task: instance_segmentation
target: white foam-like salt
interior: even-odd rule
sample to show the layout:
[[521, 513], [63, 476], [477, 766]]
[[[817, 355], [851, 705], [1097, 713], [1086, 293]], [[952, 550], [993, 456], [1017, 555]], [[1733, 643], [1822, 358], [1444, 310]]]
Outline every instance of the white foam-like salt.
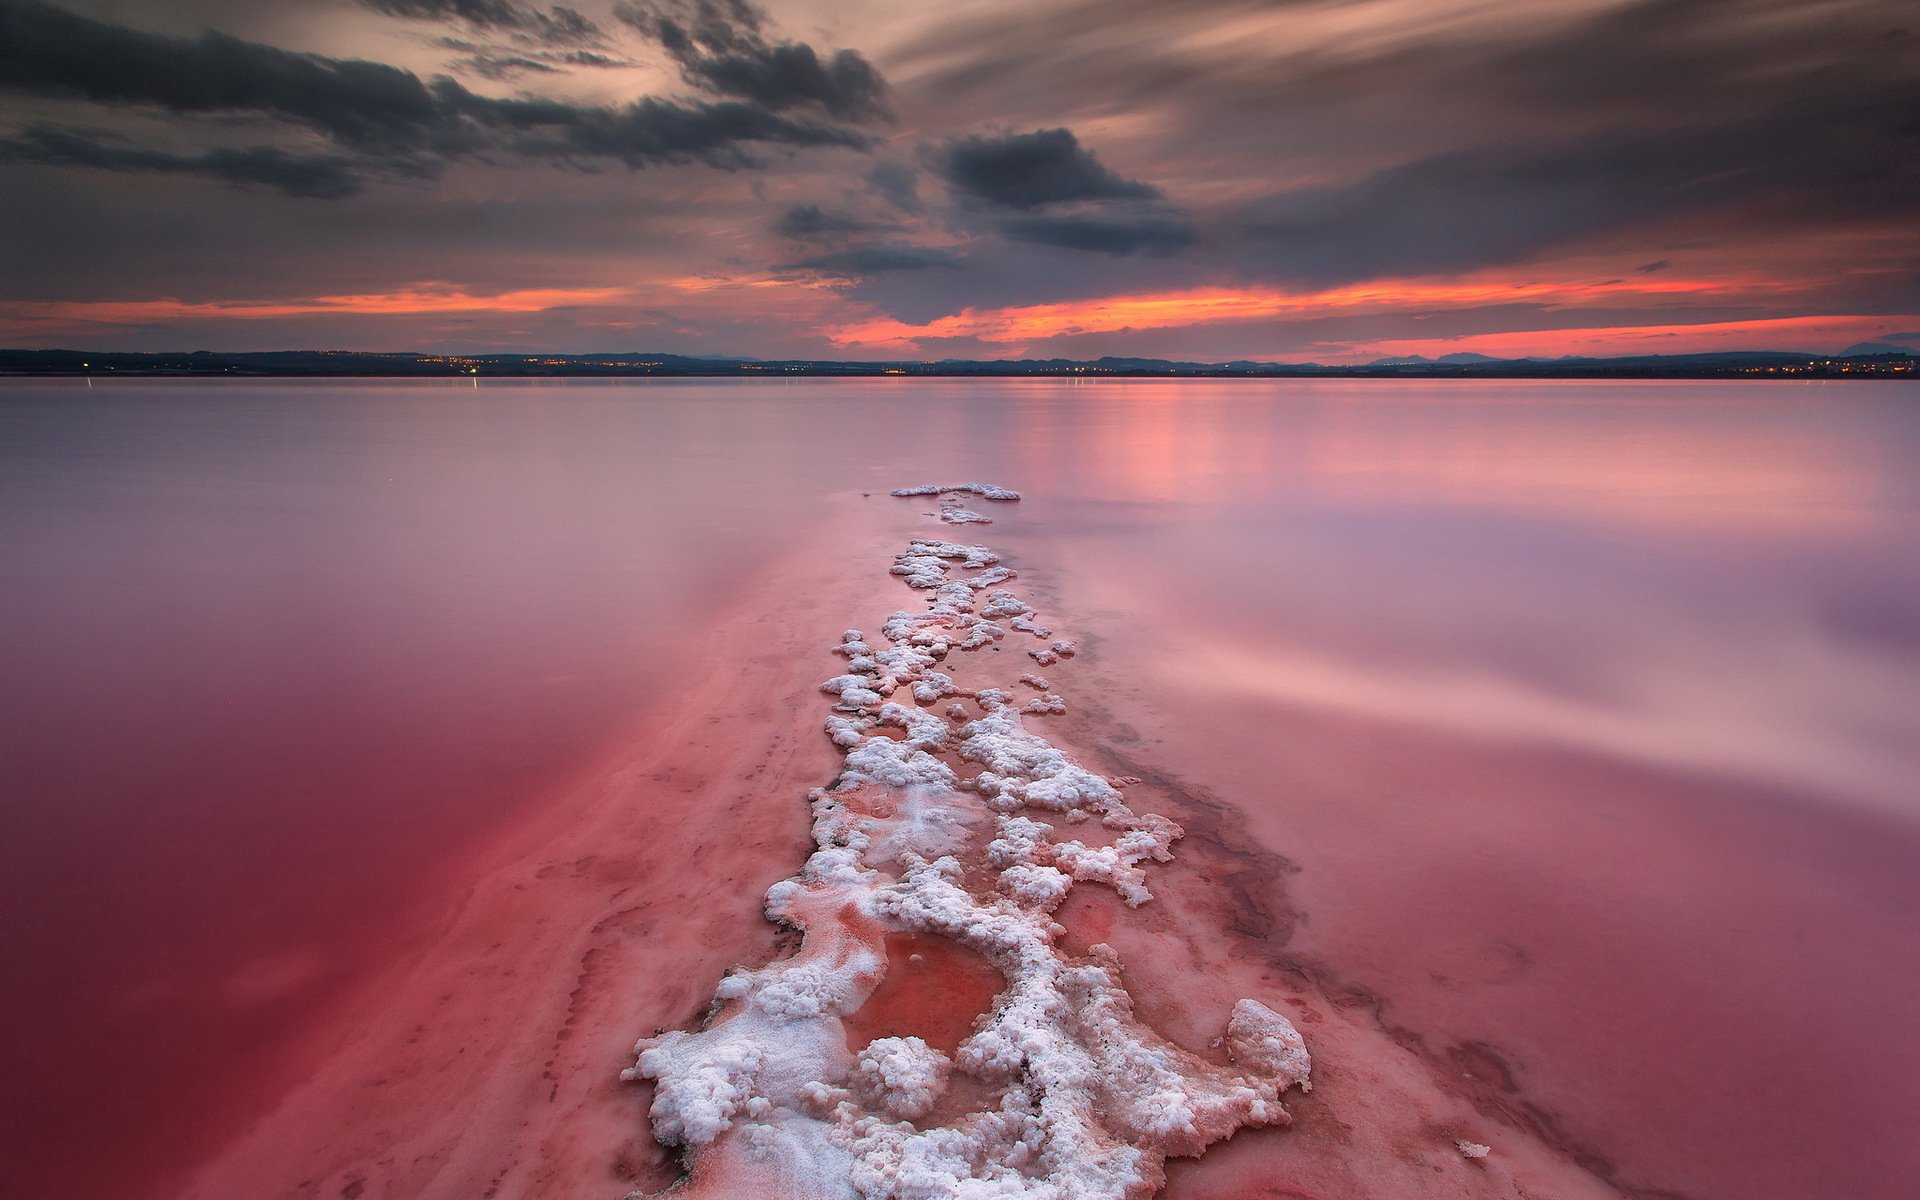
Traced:
[[[1161, 1186], [1167, 1156], [1193, 1155], [1243, 1126], [1287, 1124], [1281, 1093], [1308, 1084], [1310, 1056], [1287, 1018], [1250, 998], [1234, 1005], [1221, 1042], [1228, 1063], [1209, 1062], [1166, 1041], [1136, 1017], [1113, 950], [1096, 945], [1083, 957], [1063, 952], [1051, 914], [1081, 881], [1113, 886], [1130, 906], [1149, 902], [1148, 864], [1167, 860], [1182, 832], [1172, 820], [1132, 811], [1117, 787], [1023, 724], [1026, 715], [1064, 711], [1051, 681], [1029, 673], [1020, 681], [1040, 694], [1018, 710], [1007, 688], [964, 689], [936, 664], [1006, 636], [996, 619], [1045, 639], [1026, 602], [998, 585], [1014, 577], [987, 548], [916, 538], [891, 568], [908, 586], [930, 594], [926, 612], [890, 615], [877, 648], [851, 628], [836, 647], [848, 669], [820, 686], [838, 700], [824, 730], [845, 755], [839, 779], [812, 794], [814, 849], [797, 875], [768, 889], [767, 917], [800, 930], [799, 950], [760, 968], [731, 970], [715, 987], [715, 1011], [704, 1028], [645, 1039], [626, 1077], [654, 1079], [653, 1130], [661, 1143], [687, 1147], [696, 1185], [706, 1171], [770, 1180], [769, 1191], [828, 1200], [959, 1197], [969, 1200], [1142, 1200]], [[886, 974], [888, 935], [947, 937], [993, 964], [1006, 985], [951, 1057], [909, 1032], [849, 1049], [844, 1026]], [[925, 1127], [958, 1073], [993, 1097], [982, 1107]], [[942, 519], [964, 512], [948, 495], [967, 491], [995, 501], [1019, 499], [1008, 489], [975, 484], [901, 489], [896, 495], [942, 495]], [[1026, 814], [1038, 811], [1084, 826], [1095, 819], [1114, 835], [1109, 845], [1054, 840], [1054, 825]], [[1075, 643], [1062, 638], [1031, 654], [1045, 666], [1074, 656]], [[919, 706], [970, 694], [984, 714], [973, 719], [957, 700], [942, 715]], [[885, 700], [904, 687], [915, 704]]]
[[988, 500], [1005, 502], [1018, 501], [1021, 497], [1019, 492], [999, 486], [975, 482], [947, 485], [936, 485], [932, 484], [894, 489], [890, 494], [895, 497], [909, 497], [955, 493], [965, 493], [977, 495]]

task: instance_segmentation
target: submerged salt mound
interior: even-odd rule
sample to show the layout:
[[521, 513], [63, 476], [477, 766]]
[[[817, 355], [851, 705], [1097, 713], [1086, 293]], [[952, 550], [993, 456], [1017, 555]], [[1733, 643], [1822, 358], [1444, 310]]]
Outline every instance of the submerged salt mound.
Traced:
[[994, 485], [975, 482], [947, 485], [931, 484], [895, 489], [890, 494], [895, 497], [908, 497], [962, 493], [977, 495], [990, 501], [1009, 502], [1018, 501], [1022, 496], [1016, 491]]
[[[963, 688], [936, 664], [1007, 636], [991, 617], [1046, 640], [1030, 605], [998, 585], [1013, 577], [986, 548], [915, 539], [891, 569], [928, 598], [925, 612], [894, 612], [874, 645], [857, 629], [840, 637], [847, 670], [820, 685], [836, 702], [824, 730], [846, 757], [834, 785], [811, 794], [814, 849], [799, 873], [768, 890], [766, 916], [800, 932], [798, 952], [759, 968], [733, 970], [720, 982], [706, 1027], [643, 1040], [625, 1077], [656, 1081], [651, 1123], [660, 1142], [684, 1148], [692, 1175], [685, 1196], [746, 1195], [852, 1200], [964, 1197], [1039, 1200], [1142, 1200], [1162, 1186], [1166, 1157], [1193, 1154], [1242, 1127], [1288, 1123], [1281, 1093], [1308, 1084], [1310, 1056], [1287, 1018], [1250, 998], [1234, 1005], [1220, 1043], [1226, 1061], [1211, 1061], [1173, 1045], [1137, 1018], [1114, 950], [1099, 944], [1080, 957], [1062, 950], [1052, 914], [1081, 882], [1111, 886], [1131, 907], [1150, 902], [1147, 865], [1168, 860], [1183, 832], [1170, 819], [1132, 811], [1120, 789], [1026, 726], [1024, 716], [1065, 710], [1050, 680], [1027, 673], [1019, 681], [1042, 694], [1018, 709], [1010, 687]], [[849, 1047], [845, 1021], [866, 1003], [886, 973], [888, 935], [938, 935], [987, 959], [1006, 985], [950, 1057], [911, 1032]], [[1112, 841], [1059, 840], [1039, 811], [1070, 824], [1098, 821]], [[1057, 639], [1033, 655], [1048, 664], [1071, 658], [1078, 647]], [[962, 1075], [985, 1102], [949, 1102], [951, 1082]], [[986, 488], [903, 489], [905, 495]]]

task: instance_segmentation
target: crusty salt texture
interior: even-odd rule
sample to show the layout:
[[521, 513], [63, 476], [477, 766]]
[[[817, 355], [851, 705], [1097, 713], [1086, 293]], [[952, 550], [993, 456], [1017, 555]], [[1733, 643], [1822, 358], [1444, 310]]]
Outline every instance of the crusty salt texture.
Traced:
[[890, 494], [896, 497], [907, 497], [956, 493], [970, 493], [992, 501], [1018, 501], [1021, 497], [1017, 491], [994, 485], [975, 482], [947, 485], [923, 485], [894, 489]]
[[[743, 1194], [828, 1200], [964, 1197], [970, 1200], [1139, 1200], [1159, 1190], [1167, 1157], [1195, 1155], [1241, 1127], [1288, 1124], [1282, 1093], [1309, 1085], [1310, 1054], [1287, 1017], [1253, 998], [1238, 1001], [1226, 1021], [1219, 1063], [1169, 1043], [1135, 1015], [1116, 951], [1099, 944], [1080, 957], [1062, 950], [1051, 914], [1078, 884], [1110, 886], [1131, 907], [1151, 902], [1149, 866], [1169, 860], [1182, 830], [1166, 817], [1133, 811], [1120, 789], [1026, 725], [1024, 717], [1065, 711], [1053, 680], [1026, 673], [1017, 680], [1040, 694], [1018, 709], [1010, 686], [966, 689], [936, 666], [953, 654], [978, 651], [1016, 631], [1043, 640], [1032, 656], [1044, 666], [1065, 662], [1079, 647], [1037, 623], [1033, 606], [1000, 585], [1015, 577], [988, 548], [917, 538], [895, 560], [891, 572], [925, 596], [925, 608], [889, 615], [877, 639], [847, 629], [836, 647], [847, 669], [820, 686], [833, 700], [824, 731], [845, 756], [836, 781], [811, 795], [814, 849], [798, 874], [768, 889], [766, 915], [801, 934], [795, 954], [721, 979], [705, 1027], [644, 1039], [625, 1078], [655, 1081], [651, 1120], [658, 1141], [682, 1148], [691, 1177], [673, 1193], [693, 1199]], [[871, 997], [888, 969], [888, 935], [942, 936], [980, 955], [998, 970], [1006, 985], [950, 1057], [910, 1031], [849, 1048], [844, 1021]], [[954, 522], [959, 492], [1007, 502], [1019, 494], [989, 484], [901, 488], [894, 495], [941, 495], [941, 518]], [[1056, 838], [1054, 820], [1102, 826], [1108, 844]], [[974, 1102], [942, 1107], [956, 1077], [965, 1076]]]

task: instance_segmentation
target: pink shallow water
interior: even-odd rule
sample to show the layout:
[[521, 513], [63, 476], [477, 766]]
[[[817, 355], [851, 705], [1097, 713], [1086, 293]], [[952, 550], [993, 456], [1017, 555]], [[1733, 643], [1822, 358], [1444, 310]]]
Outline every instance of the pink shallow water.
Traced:
[[1085, 658], [1155, 764], [1242, 806], [1251, 832], [1301, 866], [1288, 887], [1307, 918], [1289, 949], [1384, 997], [1387, 1019], [1441, 1047], [1487, 1043], [1535, 1100], [1632, 1180], [1707, 1197], [1908, 1196], [1920, 1180], [1904, 1117], [1920, 1106], [1920, 1046], [1906, 1028], [1920, 968], [1920, 843], [1916, 472], [1920, 411], [1903, 385], [1498, 385], [934, 382], [483, 385], [115, 383], [110, 387], [0, 389], [0, 754], [0, 921], [14, 958], [0, 1001], [8, 1025], [6, 1119], [23, 1136], [7, 1182], [46, 1197], [171, 1180], [287, 1085], [301, 1030], [433, 924], [478, 840], [583, 779], [700, 659], [702, 631], [775, 549], [810, 544], [830, 555], [849, 510], [827, 498], [941, 477], [984, 478], [1026, 490], [1019, 520], [986, 532], [1042, 574], [1093, 641]]

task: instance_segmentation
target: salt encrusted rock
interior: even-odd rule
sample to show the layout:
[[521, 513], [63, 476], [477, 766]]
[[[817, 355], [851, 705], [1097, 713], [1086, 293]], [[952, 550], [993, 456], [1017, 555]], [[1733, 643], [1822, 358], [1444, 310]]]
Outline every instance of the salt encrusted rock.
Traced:
[[1016, 815], [1001, 815], [995, 819], [996, 837], [986, 848], [987, 862], [1003, 870], [1019, 865], [1050, 861], [1051, 850], [1048, 838], [1054, 828], [1047, 823]]
[[922, 588], [935, 588], [945, 581], [946, 564], [931, 555], [907, 555], [900, 557], [889, 571], [893, 574], [903, 576], [909, 587]]
[[843, 779], [855, 782], [873, 782], [889, 788], [904, 789], [915, 786], [932, 786], [951, 790], [957, 781], [951, 768], [922, 749], [905, 742], [883, 737], [867, 738], [847, 755]]
[[[1020, 618], [1011, 622], [1012, 627], [1024, 629], [1022, 620], [1035, 611], [1017, 596], [1006, 590], [996, 589], [988, 592], [985, 604], [979, 609], [980, 615], [989, 619]], [[1030, 620], [1025, 622], [1026, 627], [1032, 625]]]
[[1049, 912], [1063, 900], [1072, 886], [1073, 878], [1055, 867], [1018, 863], [1001, 872], [999, 887], [1022, 906]]
[[670, 1031], [640, 1051], [637, 1067], [621, 1073], [629, 1080], [645, 1076], [659, 1081], [651, 1112], [655, 1138], [667, 1145], [704, 1146], [732, 1126], [732, 1120], [753, 1093], [754, 1077], [765, 1062], [766, 1049], [751, 1040], [732, 1040], [715, 1045], [697, 1035]]
[[1311, 1058], [1300, 1035], [1290, 1021], [1266, 1006], [1249, 998], [1236, 1002], [1228, 1023], [1226, 1043], [1229, 1054], [1236, 1063], [1278, 1080], [1285, 1080], [1304, 1089], [1310, 1089]]
[[[961, 730], [960, 757], [988, 768], [976, 780], [976, 786], [992, 799], [1060, 811], [1106, 812], [1120, 803], [1119, 793], [1106, 780], [1071, 761], [1063, 752], [1025, 729], [1018, 713], [1003, 704]], [[980, 700], [988, 702], [984, 690]]]
[[1055, 715], [1064, 714], [1066, 710], [1064, 702], [1059, 696], [1050, 693], [1033, 699], [1021, 708], [1021, 712], [1032, 715]]
[[1478, 1160], [1486, 1158], [1491, 1152], [1490, 1146], [1462, 1139], [1455, 1142], [1455, 1146], [1463, 1157], [1470, 1160]]
[[[812, 792], [814, 849], [797, 875], [767, 890], [766, 915], [801, 932], [798, 952], [759, 968], [732, 970], [715, 989], [715, 1017], [698, 1033], [673, 1032], [642, 1042], [627, 1077], [657, 1081], [652, 1124], [662, 1143], [688, 1147], [693, 1177], [813, 1200], [1144, 1200], [1163, 1183], [1165, 1157], [1194, 1154], [1242, 1126], [1287, 1124], [1282, 1092], [1307, 1085], [1310, 1057], [1287, 1019], [1251, 999], [1235, 1004], [1222, 1039], [1231, 1067], [1206, 1062], [1165, 1040], [1136, 1018], [1113, 950], [1095, 945], [1084, 959], [1063, 953], [1052, 914], [1080, 881], [1110, 884], [1133, 906], [1150, 901], [1145, 865], [1168, 859], [1181, 829], [1161, 816], [1133, 812], [1116, 787], [1025, 726], [1010, 691], [989, 686], [972, 693], [985, 715], [966, 723], [967, 707], [950, 703], [945, 718], [917, 706], [965, 693], [936, 663], [988, 647], [1011, 627], [1047, 639], [1020, 597], [995, 586], [1013, 577], [986, 548], [917, 538], [895, 562], [894, 573], [929, 597], [927, 611], [889, 616], [877, 648], [849, 629], [836, 647], [848, 670], [821, 686], [839, 701], [824, 728], [846, 757], [834, 786]], [[915, 1036], [886, 1037], [850, 1053], [843, 1026], [883, 978], [890, 932], [948, 937], [992, 962], [1007, 984], [951, 1059]], [[921, 1129], [956, 1071], [994, 1097], [947, 1124]], [[1114, 835], [1109, 846], [1053, 840], [1054, 826], [1024, 813], [1048, 810], [1075, 824], [1096, 819]], [[1027, 674], [1028, 712], [1064, 710], [1046, 678]], [[1074, 655], [1075, 644], [1062, 638], [1033, 653], [1043, 663]], [[943, 513], [966, 511], [932, 486], [895, 494], [942, 494]], [[994, 500], [1018, 496], [986, 485], [960, 485]], [[915, 705], [883, 699], [905, 688]]]
[[870, 655], [873, 649], [863, 640], [864, 636], [860, 630], [850, 629], [843, 632], [841, 644], [835, 647], [833, 652], [844, 655], [850, 659]]
[[[1017, 573], [1011, 569], [1003, 566], [996, 566], [963, 581], [964, 586], [976, 591], [991, 588], [995, 585], [1017, 578]], [[1000, 590], [990, 593], [989, 607], [1001, 607], [993, 601], [992, 597], [1008, 597], [1012, 594]], [[988, 617], [1011, 614], [997, 612], [990, 612], [983, 609], [981, 615]], [[1031, 611], [1022, 606], [1017, 611]]]
[[871, 728], [871, 721], [840, 715], [830, 715], [825, 721], [825, 729], [830, 739], [835, 745], [849, 749], [858, 745], [864, 738], [866, 729]]
[[840, 702], [837, 707], [850, 711], [858, 711], [880, 703], [884, 693], [892, 688], [877, 688], [874, 680], [861, 675], [847, 674], [823, 682], [820, 686], [821, 691], [838, 696]]
[[1030, 615], [1022, 615], [1013, 618], [1009, 623], [1011, 627], [1019, 631], [1029, 633], [1038, 638], [1048, 638], [1053, 633], [1050, 629], [1035, 622]]
[[878, 1038], [856, 1054], [849, 1089], [864, 1102], [867, 1108], [897, 1120], [915, 1120], [930, 1112], [945, 1089], [952, 1067], [951, 1060], [917, 1036]]
[[972, 524], [992, 524], [992, 519], [973, 511], [961, 508], [943, 508], [938, 515], [941, 520], [951, 525]]
[[963, 483], [951, 485], [924, 485], [895, 489], [890, 494], [896, 497], [909, 497], [950, 493], [965, 493], [974, 494], [988, 500], [1007, 502], [1020, 500], [1020, 492], [984, 483]]
[[959, 689], [950, 676], [939, 672], [929, 672], [912, 684], [912, 692], [916, 701], [922, 704], [933, 704], [945, 697], [956, 694]]
[[970, 569], [987, 567], [997, 564], [1000, 560], [999, 555], [987, 547], [976, 545], [967, 545], [936, 539], [915, 539], [908, 543], [907, 555], [922, 555], [945, 559], [957, 560], [960, 566]]
[[926, 749], [935, 749], [946, 745], [950, 736], [950, 726], [938, 716], [917, 708], [911, 708], [895, 703], [886, 703], [879, 709], [878, 724], [898, 727], [905, 732], [904, 744]]

